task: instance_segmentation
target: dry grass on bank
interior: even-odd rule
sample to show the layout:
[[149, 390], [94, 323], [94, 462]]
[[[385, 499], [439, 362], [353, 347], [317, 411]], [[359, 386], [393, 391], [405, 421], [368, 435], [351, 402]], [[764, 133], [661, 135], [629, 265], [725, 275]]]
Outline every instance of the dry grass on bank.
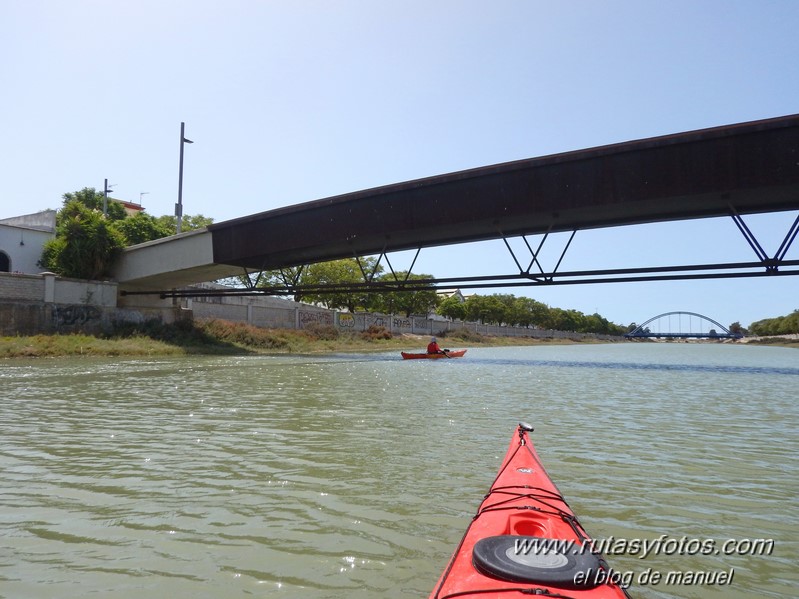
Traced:
[[[395, 350], [423, 351], [429, 339], [426, 335], [393, 335], [383, 327], [371, 327], [365, 332], [341, 332], [333, 326], [313, 326], [302, 330], [264, 329], [241, 323], [212, 319], [166, 325], [156, 322], [139, 325], [122, 325], [103, 337], [79, 334], [0, 337], [0, 358], [74, 356], [158, 356], [204, 354], [260, 354], [289, 353], [304, 354], [340, 351], [382, 351]], [[440, 343], [449, 348], [509, 345], [529, 345], [537, 343], [561, 343], [565, 341], [525, 338], [488, 337], [463, 329], [438, 336]]]
[[761, 345], [785, 347], [799, 348], [799, 337], [793, 336], [777, 336], [773, 337], [759, 337], [759, 338], [746, 341], [746, 345]]
[[4, 337], [0, 338], [0, 358], [79, 356], [129, 356], [180, 355], [185, 353], [180, 347], [148, 338], [133, 337], [129, 338], [108, 339], [79, 334], [47, 335]]

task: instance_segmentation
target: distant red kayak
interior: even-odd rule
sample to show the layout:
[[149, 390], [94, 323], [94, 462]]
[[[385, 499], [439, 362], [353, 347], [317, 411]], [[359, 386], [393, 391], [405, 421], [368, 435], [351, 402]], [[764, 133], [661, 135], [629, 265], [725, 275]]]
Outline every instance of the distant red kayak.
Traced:
[[413, 353], [405, 352], [401, 352], [403, 359], [437, 359], [458, 358], [463, 356], [467, 350], [463, 350], [445, 351], [444, 354]]
[[565, 599], [622, 599], [630, 596], [620, 585], [621, 575], [610, 569], [602, 556], [594, 552], [591, 540], [545, 471], [529, 438], [530, 426], [522, 423], [515, 431], [505, 458], [494, 482], [431, 594], [430, 599], [466, 598], [479, 599], [508, 599], [537, 596]]

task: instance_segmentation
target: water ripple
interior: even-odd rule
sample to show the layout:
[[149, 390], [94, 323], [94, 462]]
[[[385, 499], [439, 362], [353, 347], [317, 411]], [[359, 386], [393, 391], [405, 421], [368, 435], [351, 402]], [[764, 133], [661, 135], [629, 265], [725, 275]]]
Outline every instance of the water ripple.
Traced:
[[[0, 549], [0, 597], [82, 597], [88, 594], [125, 599], [152, 596], [221, 598], [279, 593], [287, 597], [422, 597], [429, 592], [496, 471], [515, 421], [534, 421], [534, 439], [547, 468], [587, 528], [597, 537], [655, 538], [661, 535], [719, 538], [769, 537], [778, 540], [774, 556], [611, 556], [617, 570], [736, 568], [735, 586], [723, 589], [725, 596], [792, 596], [799, 521], [795, 499], [799, 477], [795, 378], [799, 371], [796, 350], [651, 344], [473, 349], [463, 361], [405, 363], [394, 354], [144, 360], [94, 360], [10, 361], [0, 374], [5, 398], [0, 404], [0, 528], [5, 548]], [[648, 598], [685, 596], [683, 587], [641, 586], [633, 595]], [[690, 587], [691, 597], [719, 597], [718, 587]]]

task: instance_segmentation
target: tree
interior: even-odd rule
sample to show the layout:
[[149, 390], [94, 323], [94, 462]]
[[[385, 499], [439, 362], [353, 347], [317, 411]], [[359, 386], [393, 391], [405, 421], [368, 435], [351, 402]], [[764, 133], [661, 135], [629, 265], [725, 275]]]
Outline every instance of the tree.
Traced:
[[440, 301], [440, 302], [436, 311], [440, 315], [453, 320], [463, 320], [466, 314], [465, 305], [456, 295], [453, 295]]
[[478, 321], [485, 324], [494, 324], [498, 325], [505, 321], [505, 307], [496, 295], [487, 296], [477, 295], [472, 295], [466, 302], [466, 312], [468, 320]]
[[612, 323], [598, 314], [586, 315], [576, 310], [566, 310], [559, 308], [552, 308], [531, 298], [515, 296], [511, 294], [496, 294], [488, 296], [473, 295], [464, 304], [465, 319], [491, 324], [528, 327], [533, 326], [552, 329], [587, 333], [621, 335], [636, 328], [635, 322], [626, 328]]
[[[378, 311], [390, 314], [404, 314], [407, 318], [414, 314], [428, 314], [436, 309], [440, 298], [432, 285], [428, 286], [424, 285], [412, 291], [383, 291], [375, 294], [372, 306]], [[384, 282], [397, 283], [405, 281], [434, 279], [430, 274], [410, 274], [406, 271], [400, 271], [395, 273], [389, 273], [378, 277], [378, 281]]]
[[39, 263], [42, 267], [63, 276], [84, 279], [98, 279], [109, 275], [111, 266], [126, 244], [122, 234], [111, 225], [111, 221], [102, 215], [99, 211], [91, 209], [79, 200], [71, 200], [58, 212], [56, 238], [45, 243], [42, 257]]
[[[360, 284], [365, 283], [364, 272], [367, 277], [371, 274], [379, 274], [382, 270], [375, 258], [368, 257], [358, 260], [350, 258], [262, 272], [258, 288], [279, 287], [300, 287], [335, 285]], [[338, 291], [317, 291], [309, 292], [299, 290], [294, 296], [294, 300], [320, 304], [329, 309], [347, 308], [351, 313], [361, 309], [369, 309], [374, 300], [371, 293], [362, 290]]]
[[68, 203], [76, 201], [90, 210], [95, 210], [102, 213], [104, 205], [106, 206], [106, 216], [111, 221], [124, 220], [127, 216], [127, 212], [122, 204], [109, 198], [107, 199], [102, 192], [96, 191], [95, 188], [86, 187], [79, 191], [67, 193], [63, 195], [63, 204], [65, 208]]
[[512, 297], [512, 302], [510, 306], [510, 311], [506, 321], [511, 324], [525, 327], [536, 326], [542, 326], [546, 320], [549, 309], [546, 305], [531, 298], [527, 297]]
[[510, 294], [506, 307], [506, 315], [505, 320], [510, 326], [529, 327], [532, 323], [532, 312], [530, 309], [530, 302], [535, 301], [525, 297], [516, 297]]
[[494, 294], [493, 296], [502, 307], [502, 313], [500, 324], [515, 325], [526, 318], [516, 310], [517, 306], [516, 299], [513, 294]]
[[[364, 272], [371, 273], [377, 268], [376, 259], [372, 258], [364, 258], [359, 262], [354, 257], [309, 265], [306, 269], [301, 284], [318, 286], [323, 285], [359, 284], [364, 282]], [[359, 309], [365, 309], [372, 303], [373, 299], [368, 292], [357, 290], [351, 291], [338, 291], [331, 293], [324, 292], [307, 294], [303, 298], [307, 300], [320, 303], [330, 309], [335, 308], [346, 308], [349, 312], [354, 312]]]
[[799, 310], [796, 310], [789, 315], [757, 321], [750, 325], [749, 329], [752, 334], [760, 336], [769, 336], [799, 333]]
[[[206, 217], [201, 214], [196, 215], [183, 215], [181, 223], [182, 232], [203, 228], [213, 223], [213, 218]], [[177, 218], [173, 215], [164, 215], [156, 218], [157, 223], [166, 230], [170, 231], [170, 235], [176, 233], [177, 227]]]
[[531, 298], [523, 298], [522, 297], [525, 309], [530, 313], [530, 324], [539, 327], [543, 327], [548, 316], [549, 308], [547, 305]]
[[732, 334], [739, 335], [745, 335], [746, 331], [738, 321], [736, 321], [729, 325], [728, 329]]
[[[89, 187], [85, 187], [79, 191], [63, 194], [64, 202], [56, 217], [56, 237], [45, 244], [39, 265], [60, 275], [77, 278], [94, 279], [109, 276], [114, 262], [125, 246], [170, 236], [175, 232], [176, 220], [174, 216], [153, 217], [142, 212], [130, 217], [122, 204]], [[204, 227], [212, 223], [213, 219], [198, 215], [186, 215], [184, 219], [184, 227], [189, 230]]]
[[126, 239], [126, 245], [133, 245], [169, 236], [174, 233], [174, 227], [170, 228], [168, 223], [163, 217], [157, 218], [143, 212], [139, 212], [133, 216], [114, 222], [114, 226]]
[[584, 329], [583, 324], [584, 318], [583, 314], [573, 309], [565, 310], [561, 308], [550, 308], [550, 328], [563, 331], [571, 331], [576, 332]]
[[621, 335], [629, 331], [622, 326], [612, 323], [597, 313], [585, 317], [584, 328], [581, 332], [600, 334]]
[[[304, 266], [297, 266], [274, 270], [264, 271], [237, 276], [232, 278], [234, 281], [238, 281], [239, 286], [248, 287], [254, 286], [258, 288], [281, 287], [287, 287], [301, 283]], [[302, 298], [301, 294], [297, 293], [293, 297], [294, 301], [299, 302]], [[226, 284], [230, 284], [225, 280]]]

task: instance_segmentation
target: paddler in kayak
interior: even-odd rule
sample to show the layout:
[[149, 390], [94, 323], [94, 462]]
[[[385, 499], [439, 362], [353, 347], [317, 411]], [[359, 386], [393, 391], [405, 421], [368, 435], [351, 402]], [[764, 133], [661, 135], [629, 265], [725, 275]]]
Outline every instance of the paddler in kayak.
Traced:
[[446, 352], [441, 349], [437, 343], [436, 338], [432, 337], [430, 342], [427, 347], [426, 354], [443, 354]]

